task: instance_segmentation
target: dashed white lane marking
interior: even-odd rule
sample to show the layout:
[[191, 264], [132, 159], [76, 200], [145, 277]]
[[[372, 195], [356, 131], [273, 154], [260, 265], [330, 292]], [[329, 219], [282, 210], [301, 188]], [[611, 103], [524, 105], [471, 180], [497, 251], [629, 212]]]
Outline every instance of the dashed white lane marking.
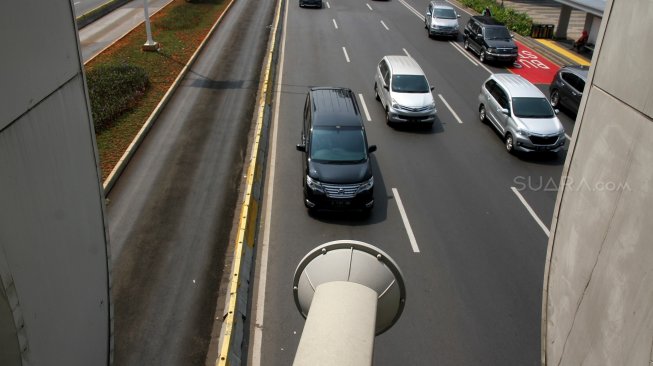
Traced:
[[548, 237], [550, 236], [550, 232], [548, 227], [543, 223], [531, 207], [520, 193], [515, 187], [511, 187], [511, 189], [517, 196], [522, 203], [526, 208], [531, 215], [542, 229], [547, 236]]
[[335, 29], [338, 29], [338, 27], [337, 23], [335, 19], [333, 19], [333, 22]]
[[403, 49], [404, 53], [409, 57], [412, 58], [412, 57], [409, 53], [404, 47]]
[[370, 11], [373, 11], [373, 8], [368, 4], [365, 5], [369, 8]]
[[362, 105], [366, 118], [368, 122], [371, 122], [371, 118], [368, 111], [363, 95], [359, 93], [358, 95]]
[[387, 25], [381, 20], [382, 21], [380, 21], [384, 28], [389, 31], [389, 29]]
[[397, 204], [399, 210], [411, 244], [412, 248], [415, 253], [419, 253], [420, 251], [418, 246], [407, 216], [403, 205], [397, 189], [396, 188], [392, 188], [393, 195]]
[[347, 62], [350, 63], [350, 59], [347, 52], [346, 48], [343, 45], [342, 49]]
[[453, 109], [441, 94], [438, 94], [439, 97], [445, 105], [449, 110], [454, 117], [458, 122], [460, 124], [464, 123], [462, 121]]
[[328, 2], [326, 2], [327, 8], [331, 9], [330, 8], [330, 3]]

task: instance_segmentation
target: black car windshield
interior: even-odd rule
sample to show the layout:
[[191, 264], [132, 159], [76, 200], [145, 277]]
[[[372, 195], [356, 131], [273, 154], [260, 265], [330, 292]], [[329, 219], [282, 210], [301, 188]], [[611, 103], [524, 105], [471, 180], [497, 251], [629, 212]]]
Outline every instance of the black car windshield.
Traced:
[[500, 27], [488, 27], [485, 31], [485, 38], [488, 39], [509, 39], [512, 37], [507, 29], [508, 28]]
[[392, 91], [396, 92], [405, 93], [428, 93], [430, 88], [426, 79], [423, 75], [394, 75], [392, 78]]
[[358, 163], [367, 160], [367, 154], [364, 133], [362, 129], [357, 128], [319, 127], [313, 129], [310, 144], [310, 156], [312, 161], [326, 163]]
[[434, 16], [438, 18], [449, 19], [456, 19], [456, 14], [454, 10], [452, 9], [439, 8], [435, 8], [434, 11]]
[[515, 116], [525, 118], [552, 118], [555, 114], [550, 104], [546, 98], [527, 97], [512, 98], [512, 105]]

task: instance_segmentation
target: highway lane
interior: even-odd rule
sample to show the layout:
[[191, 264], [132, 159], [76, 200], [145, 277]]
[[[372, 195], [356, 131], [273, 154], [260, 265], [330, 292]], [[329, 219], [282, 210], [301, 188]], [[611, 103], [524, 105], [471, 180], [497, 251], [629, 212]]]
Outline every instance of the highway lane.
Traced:
[[[422, 21], [399, 0], [386, 2], [361, 2], [329, 1], [324, 10], [301, 9], [289, 2], [279, 108], [273, 147], [275, 162], [266, 193], [271, 198], [269, 215], [265, 216], [270, 229], [261, 236], [268, 258], [262, 252], [258, 262], [267, 264], [265, 302], [258, 303], [251, 350], [252, 365], [286, 365], [292, 362], [304, 322], [293, 304], [291, 287], [292, 273], [299, 260], [313, 247], [333, 239], [353, 239], [373, 243], [391, 255], [400, 264], [408, 283], [408, 297], [405, 312], [394, 328], [376, 339], [375, 364], [456, 365], [539, 365], [541, 291], [547, 235], [513, 190], [521, 177], [559, 180], [564, 156], [511, 156], [504, 151], [502, 141], [488, 125], [481, 124], [477, 117], [479, 85], [489, 76], [488, 70], [474, 63], [449, 42], [428, 39]], [[302, 109], [307, 87], [317, 85], [349, 86], [364, 100], [372, 120], [366, 123], [369, 142], [380, 147], [374, 155], [376, 206], [369, 220], [348, 214], [328, 214], [309, 216], [302, 204], [300, 154], [293, 148], [299, 138]], [[374, 100], [372, 75], [376, 64], [384, 54], [403, 54], [408, 53], [419, 62], [435, 86], [440, 120], [431, 132], [394, 129], [385, 125], [381, 106]], [[556, 192], [529, 189], [519, 192], [536, 215], [549, 224]], [[399, 193], [415, 236], [418, 253], [410, 242], [396, 205]], [[426, 9], [426, 3], [408, 2], [414, 9]], [[444, 97], [458, 118], [444, 104], [438, 95]], [[499, 67], [487, 66], [491, 72], [504, 71]]]
[[115, 365], [204, 365], [212, 330], [221, 277], [225, 265], [235, 209], [240, 196], [238, 192], [253, 116], [255, 99], [274, 6], [273, 2], [238, 0], [229, 11], [168, 103], [108, 197], [107, 213], [113, 270], [112, 290], [114, 310]]

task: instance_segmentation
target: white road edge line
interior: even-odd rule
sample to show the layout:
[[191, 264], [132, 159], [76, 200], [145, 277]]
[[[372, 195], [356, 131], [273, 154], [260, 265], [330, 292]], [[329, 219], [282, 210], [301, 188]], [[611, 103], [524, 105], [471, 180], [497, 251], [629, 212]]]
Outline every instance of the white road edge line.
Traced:
[[368, 4], [365, 5], [369, 8], [370, 11], [373, 11], [373, 8]]
[[466, 50], [456, 43], [457, 42], [450, 41], [449, 42], [454, 48], [471, 62], [474, 66], [478, 66], [478, 63], [471, 57], [469, 55]]
[[366, 118], [368, 122], [371, 122], [371, 118], [368, 111], [363, 95], [360, 92], [358, 95], [360, 100], [363, 107], [364, 113], [365, 111]]
[[256, 314], [251, 357], [252, 366], [261, 366], [261, 355], [263, 332], [265, 295], [268, 257], [268, 252], [270, 237], [270, 231], [272, 216], [272, 208], [277, 148], [277, 127], [279, 118], [281, 87], [283, 84], [283, 71], [285, 59], [285, 48], [287, 29], [288, 3], [284, 11], [283, 34], [280, 47], [279, 66], [276, 88], [275, 104], [272, 122], [272, 131], [269, 161], [269, 168], [267, 180], [270, 184], [265, 187], [265, 194], [266, 198], [264, 212], [264, 220], [263, 235], [261, 245], [260, 271], [258, 281], [256, 305]]
[[410, 5], [403, 0], [399, 0], [407, 9], [413, 13], [419, 18], [423, 20], [424, 19], [422, 14]]
[[449, 110], [454, 117], [458, 122], [459, 124], [463, 124], [463, 122], [456, 113], [453, 109], [441, 94], [438, 94], [439, 97], [445, 105]]
[[381, 20], [380, 22], [383, 26], [385, 29], [389, 31], [389, 30], [388, 26], [384, 23], [385, 22]]
[[404, 48], [402, 48], [402, 49], [407, 56], [411, 58], [413, 57], [409, 54], [409, 52]]
[[342, 49], [347, 62], [350, 63], [350, 59], [347, 52], [346, 48], [343, 45]]
[[335, 19], [333, 19], [333, 22], [335, 29], [338, 29], [338, 26]]
[[550, 236], [550, 232], [548, 228], [544, 224], [536, 214], [529, 204], [528, 204], [524, 198], [515, 187], [511, 187], [511, 189], [522, 203], [527, 209], [531, 215], [542, 229], [547, 236], [548, 237]]
[[407, 232], [412, 248], [415, 253], [419, 253], [420, 251], [418, 246], [413, 232], [409, 222], [403, 205], [397, 189], [396, 188], [392, 188], [393, 195], [397, 203], [398, 208]]

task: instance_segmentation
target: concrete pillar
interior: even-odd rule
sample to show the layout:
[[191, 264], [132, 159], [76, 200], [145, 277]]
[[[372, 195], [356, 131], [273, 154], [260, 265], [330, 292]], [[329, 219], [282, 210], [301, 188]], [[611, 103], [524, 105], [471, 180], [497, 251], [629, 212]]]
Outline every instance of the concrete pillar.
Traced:
[[554, 38], [559, 39], [567, 39], [567, 32], [569, 24], [570, 17], [572, 9], [567, 5], [562, 4], [561, 7], [560, 17], [559, 18], [555, 33]]

